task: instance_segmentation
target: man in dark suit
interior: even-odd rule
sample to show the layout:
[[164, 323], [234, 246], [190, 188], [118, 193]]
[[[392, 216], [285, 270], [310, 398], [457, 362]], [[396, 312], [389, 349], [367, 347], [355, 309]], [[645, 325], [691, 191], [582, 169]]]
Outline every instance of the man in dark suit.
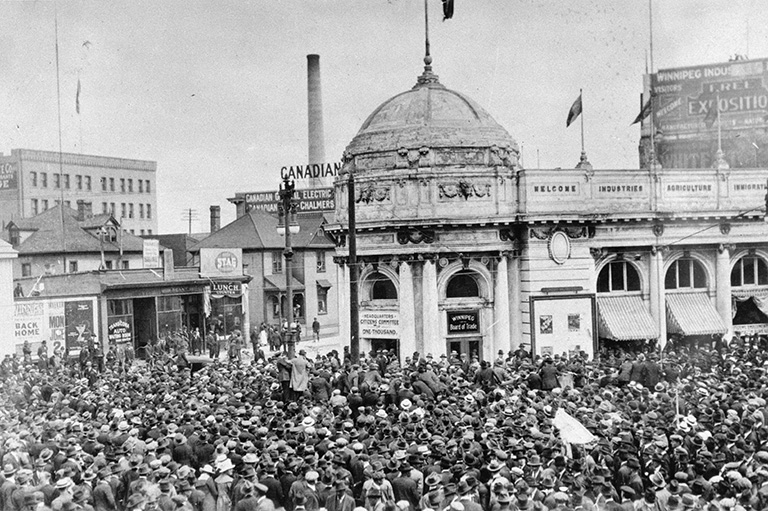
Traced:
[[400, 475], [391, 481], [396, 502], [403, 500], [409, 502], [411, 511], [414, 511], [418, 509], [420, 498], [416, 481], [410, 477], [411, 469], [410, 465], [407, 461], [402, 463], [399, 469]]
[[347, 484], [347, 480], [343, 478], [338, 478], [334, 483], [334, 489], [326, 499], [325, 504], [326, 511], [353, 511], [355, 507], [355, 501], [351, 494]]
[[104, 467], [97, 473], [98, 481], [94, 489], [92, 494], [94, 511], [117, 511], [117, 507], [114, 494], [109, 482], [112, 473], [111, 469]]
[[267, 488], [266, 497], [272, 501], [278, 508], [285, 506], [285, 500], [281, 483], [275, 476], [276, 474], [276, 470], [275, 466], [271, 464], [267, 464], [263, 469], [259, 482]]

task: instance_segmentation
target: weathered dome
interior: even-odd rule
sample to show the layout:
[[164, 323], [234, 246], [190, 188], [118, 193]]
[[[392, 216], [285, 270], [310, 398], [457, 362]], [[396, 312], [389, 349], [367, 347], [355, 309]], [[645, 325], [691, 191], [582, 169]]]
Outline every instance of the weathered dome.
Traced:
[[346, 149], [350, 155], [408, 148], [428, 147], [432, 149], [443, 147], [489, 147], [496, 146], [518, 152], [517, 144], [505, 129], [498, 124], [487, 112], [474, 101], [461, 93], [445, 88], [428, 69], [412, 89], [392, 97], [383, 103], [369, 116]]

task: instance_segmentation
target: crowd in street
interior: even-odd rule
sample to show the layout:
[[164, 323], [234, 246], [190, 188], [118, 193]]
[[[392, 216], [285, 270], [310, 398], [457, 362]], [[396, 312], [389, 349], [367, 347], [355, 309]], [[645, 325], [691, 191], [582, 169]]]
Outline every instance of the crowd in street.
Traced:
[[[523, 347], [485, 362], [455, 353], [437, 356], [415, 353], [402, 362], [386, 351], [371, 353], [352, 364], [345, 351], [309, 359], [299, 345], [298, 354], [222, 359], [194, 370], [185, 364], [107, 363], [95, 370], [93, 360], [46, 364], [9, 356], [1, 363], [0, 428], [1, 450], [0, 511], [273, 511], [356, 511], [529, 511], [561, 510], [614, 511], [761, 510], [768, 507], [768, 353], [755, 342], [737, 340], [718, 349], [680, 347], [662, 354], [609, 351], [592, 360], [580, 354], [531, 356]], [[552, 422], [559, 409], [566, 412], [595, 436], [589, 444], [570, 444]]]

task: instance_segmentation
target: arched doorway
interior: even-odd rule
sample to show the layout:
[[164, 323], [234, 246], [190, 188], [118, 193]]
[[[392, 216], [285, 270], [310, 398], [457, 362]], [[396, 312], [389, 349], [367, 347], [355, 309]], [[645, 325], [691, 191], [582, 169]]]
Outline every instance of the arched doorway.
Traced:
[[385, 349], [390, 355], [400, 358], [399, 299], [398, 281], [396, 275], [388, 269], [377, 269], [371, 268], [361, 274], [361, 285], [360, 289], [361, 307], [359, 312], [360, 330], [360, 344], [361, 352], [377, 352]]

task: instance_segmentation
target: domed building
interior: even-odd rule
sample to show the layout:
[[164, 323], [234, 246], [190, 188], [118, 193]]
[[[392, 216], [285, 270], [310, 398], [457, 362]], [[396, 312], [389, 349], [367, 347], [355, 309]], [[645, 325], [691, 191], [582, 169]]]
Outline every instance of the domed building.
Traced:
[[[768, 332], [768, 254], [762, 208], [766, 177], [765, 169], [665, 169], [595, 170], [585, 159], [574, 169], [522, 169], [518, 144], [483, 108], [463, 94], [444, 87], [428, 64], [414, 87], [385, 101], [368, 117], [343, 154], [343, 169], [335, 183], [336, 217], [325, 229], [336, 241], [340, 319], [349, 313], [348, 177], [353, 175], [357, 254], [360, 352], [388, 348], [404, 358], [415, 352], [436, 357], [454, 352], [491, 360], [525, 343], [536, 354], [596, 353], [600, 342], [665, 341], [671, 337], [709, 339], [737, 329], [739, 320]], [[341, 320], [340, 339], [350, 339], [349, 322]]]
[[[406, 356], [416, 351], [437, 357], [447, 350], [480, 355], [487, 359], [497, 343], [507, 349], [511, 335], [510, 310], [509, 262], [513, 248], [511, 231], [517, 214], [516, 172], [519, 168], [519, 145], [482, 107], [466, 96], [443, 86], [428, 65], [413, 88], [386, 100], [369, 116], [344, 153], [344, 172], [355, 174], [358, 246], [361, 351], [383, 348], [393, 349]], [[339, 234], [338, 262], [346, 263], [347, 249], [344, 233], [348, 219], [346, 173], [336, 181], [336, 221], [340, 224], [327, 230]], [[348, 283], [349, 268], [344, 266], [344, 281]]]

